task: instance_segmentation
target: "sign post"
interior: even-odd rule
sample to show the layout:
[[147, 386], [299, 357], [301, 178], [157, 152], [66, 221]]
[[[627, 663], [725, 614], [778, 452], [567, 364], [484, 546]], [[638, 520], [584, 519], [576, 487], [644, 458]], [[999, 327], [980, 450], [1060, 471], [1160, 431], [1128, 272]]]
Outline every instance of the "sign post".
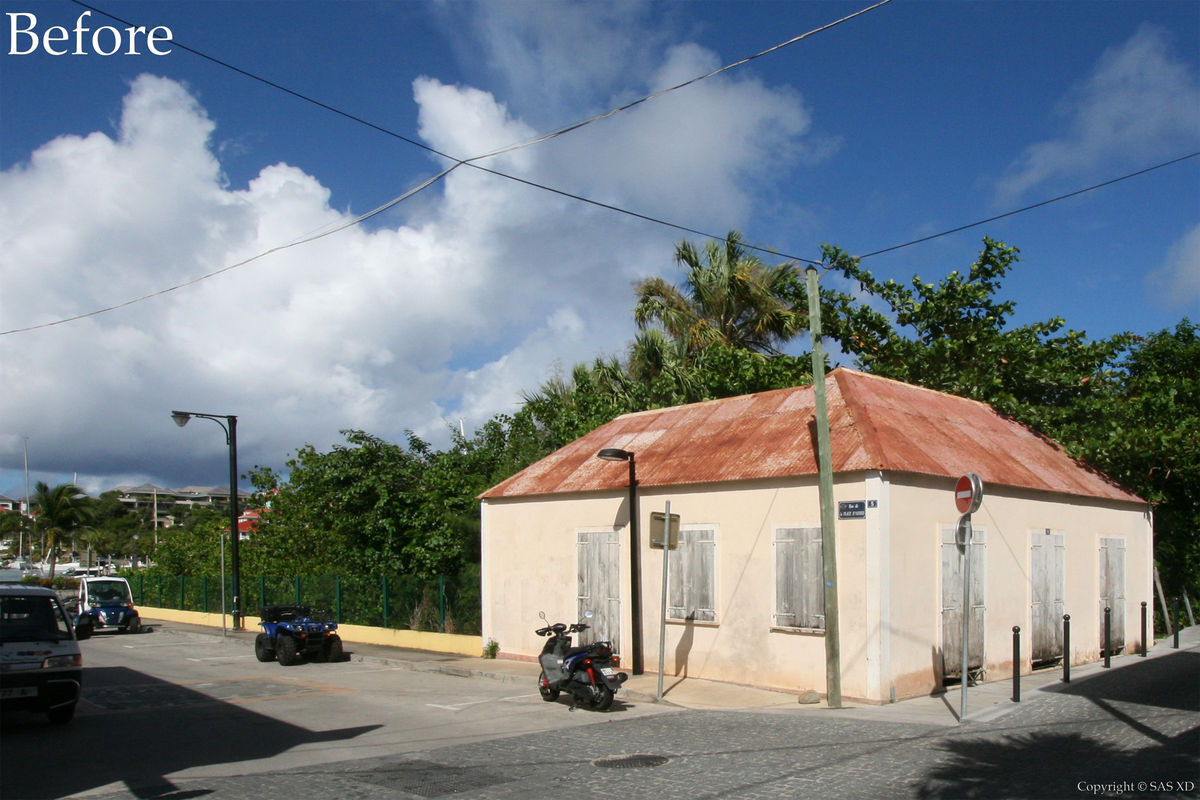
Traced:
[[661, 514], [654, 512], [651, 516], [651, 547], [661, 548], [663, 553], [660, 619], [659, 660], [657, 698], [661, 701], [663, 694], [663, 688], [665, 656], [665, 634], [667, 614], [668, 579], [668, 568], [669, 552], [677, 546], [679, 526], [679, 515], [671, 515], [671, 504], [668, 499], [665, 503], [665, 513]]
[[960, 544], [963, 561], [963, 601], [962, 608], [961, 689], [959, 723], [963, 721], [967, 715], [967, 691], [969, 679], [969, 646], [971, 599], [971, 550], [973, 535], [971, 516], [979, 507], [982, 501], [983, 491], [982, 481], [977, 474], [971, 472], [965, 474], [958, 479], [955, 489], [955, 502], [957, 510], [962, 514], [958, 526], [958, 534], [956, 538]]

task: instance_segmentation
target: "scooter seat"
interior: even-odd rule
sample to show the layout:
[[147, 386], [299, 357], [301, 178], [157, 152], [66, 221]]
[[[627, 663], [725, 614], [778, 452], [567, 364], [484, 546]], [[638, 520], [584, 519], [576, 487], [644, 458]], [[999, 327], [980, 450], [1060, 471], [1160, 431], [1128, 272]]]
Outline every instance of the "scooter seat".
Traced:
[[585, 646], [581, 646], [579, 647], [572, 647], [567, 651], [566, 656], [569, 657], [577, 655], [588, 652], [589, 648]]

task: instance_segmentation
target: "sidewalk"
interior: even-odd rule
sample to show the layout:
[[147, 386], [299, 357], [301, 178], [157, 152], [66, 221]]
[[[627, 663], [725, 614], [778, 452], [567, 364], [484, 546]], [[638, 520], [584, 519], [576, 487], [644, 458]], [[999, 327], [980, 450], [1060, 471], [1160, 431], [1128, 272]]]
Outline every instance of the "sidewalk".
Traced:
[[[845, 703], [842, 709], [829, 709], [824, 701], [809, 705], [799, 704], [797, 695], [735, 684], [665, 675], [662, 702], [683, 708], [714, 710], [784, 710], [798, 713], [832, 715], [845, 718], [957, 727], [961, 696], [957, 686], [943, 695], [914, 698], [887, 705]], [[456, 655], [383, 646], [343, 642], [350, 660], [377, 663], [418, 671], [430, 671], [463, 677], [483, 678], [534, 687], [540, 670], [537, 663], [504, 659], [467, 658]], [[968, 687], [966, 724], [985, 722], [1004, 716], [1026, 704], [1037, 702], [1043, 689], [1061, 686], [1062, 668], [1056, 667], [1020, 676], [1021, 704], [1012, 702], [1013, 685], [1011, 679], [1000, 679]], [[658, 702], [658, 672], [649, 672], [629, 678], [617, 698], [635, 702]], [[1105, 669], [1102, 661], [1070, 667], [1071, 684], [1142, 661], [1140, 654], [1113, 656], [1110, 669]], [[162, 631], [182, 634], [223, 637], [222, 631], [202, 626], [146, 619], [145, 624]], [[1200, 647], [1200, 624], [1180, 631], [1180, 650]], [[1156, 658], [1175, 652], [1171, 636], [1157, 642], [1146, 658]], [[223, 636], [242, 642], [251, 650], [256, 631], [228, 631]]]

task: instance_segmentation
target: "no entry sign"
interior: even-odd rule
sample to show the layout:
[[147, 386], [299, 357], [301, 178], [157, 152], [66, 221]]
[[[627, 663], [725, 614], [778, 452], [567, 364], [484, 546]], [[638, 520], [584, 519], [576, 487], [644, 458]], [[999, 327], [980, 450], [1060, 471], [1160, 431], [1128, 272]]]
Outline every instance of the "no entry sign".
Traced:
[[965, 474], [958, 479], [955, 490], [955, 501], [957, 510], [961, 513], [966, 514], [974, 513], [980, 506], [983, 495], [983, 489], [982, 482], [978, 475], [972, 472]]

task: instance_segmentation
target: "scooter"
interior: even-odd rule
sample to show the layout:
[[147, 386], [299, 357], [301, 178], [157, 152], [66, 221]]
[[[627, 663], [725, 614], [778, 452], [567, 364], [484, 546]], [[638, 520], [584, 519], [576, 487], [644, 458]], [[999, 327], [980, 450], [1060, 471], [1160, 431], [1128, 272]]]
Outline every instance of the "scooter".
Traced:
[[[589, 629], [587, 623], [555, 624], [536, 629], [537, 635], [548, 637], [539, 659], [542, 669], [539, 679], [539, 692], [545, 702], [555, 702], [564, 689], [572, 696], [571, 710], [578, 704], [603, 712], [611, 707], [615, 693], [628, 678], [628, 674], [615, 671], [620, 659], [613, 654], [611, 642], [605, 641], [596, 642], [587, 646], [573, 647], [571, 634]], [[547, 621], [543, 612], [541, 619]]]

